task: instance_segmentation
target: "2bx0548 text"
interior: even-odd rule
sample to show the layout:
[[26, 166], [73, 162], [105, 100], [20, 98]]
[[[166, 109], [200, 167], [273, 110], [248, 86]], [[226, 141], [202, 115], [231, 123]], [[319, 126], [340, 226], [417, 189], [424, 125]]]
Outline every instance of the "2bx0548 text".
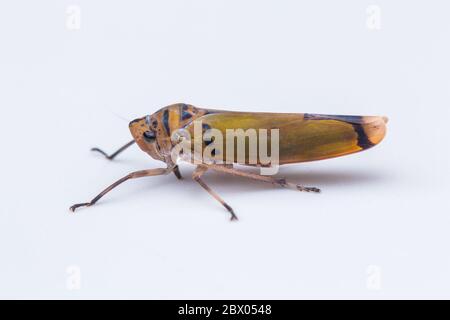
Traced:
[[271, 314], [272, 310], [271, 309], [271, 305], [237, 305], [233, 304], [231, 305], [223, 305], [222, 308], [222, 314], [225, 315], [254, 315], [261, 314], [259, 315], [267, 314], [267, 315]]

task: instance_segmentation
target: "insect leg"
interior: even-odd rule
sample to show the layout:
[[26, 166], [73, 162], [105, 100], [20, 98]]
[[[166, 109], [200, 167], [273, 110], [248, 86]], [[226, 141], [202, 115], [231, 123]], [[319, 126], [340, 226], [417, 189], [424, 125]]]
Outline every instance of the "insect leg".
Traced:
[[119, 185], [128, 180], [138, 178], [151, 176], [164, 175], [170, 173], [173, 169], [173, 167], [166, 168], [160, 168], [133, 172], [129, 174], [115, 182], [100, 193], [93, 199], [89, 202], [85, 203], [76, 204], [70, 207], [70, 211], [74, 212], [77, 208], [86, 206], [88, 207], [93, 205], [99, 200], [106, 194], [115, 188]]
[[135, 143], [135, 140], [132, 140], [120, 148], [115, 152], [113, 154], [109, 155], [107, 153], [102, 150], [98, 148], [92, 148], [91, 151], [98, 152], [105, 156], [105, 158], [109, 160], [113, 160], [116, 156]]
[[213, 170], [219, 171], [256, 180], [271, 183], [278, 186], [285, 187], [301, 191], [310, 192], [314, 192], [319, 193], [320, 189], [313, 187], [307, 187], [286, 181], [286, 178], [278, 178], [251, 173], [243, 171], [233, 168], [229, 168], [224, 166], [220, 166], [212, 164], [206, 164], [204, 165]]
[[178, 165], [176, 165], [173, 169], [173, 171], [175, 175], [178, 179], [182, 179], [182, 178]]
[[208, 169], [207, 167], [200, 165], [198, 166], [197, 166], [192, 175], [193, 180], [194, 180], [198, 183], [211, 195], [218, 201], [230, 212], [231, 216], [230, 220], [238, 220], [238, 219], [233, 210], [224, 200], [205, 183], [201, 178], [201, 177]]

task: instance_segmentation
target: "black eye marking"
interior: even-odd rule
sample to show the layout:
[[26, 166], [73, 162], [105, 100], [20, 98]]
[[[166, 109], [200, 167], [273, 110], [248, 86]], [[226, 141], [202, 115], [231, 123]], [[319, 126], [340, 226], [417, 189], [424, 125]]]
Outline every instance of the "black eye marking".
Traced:
[[151, 142], [150, 143], [155, 141], [156, 137], [156, 136], [155, 132], [151, 131], [146, 131], [143, 133], [143, 137], [147, 142]]
[[154, 120], [152, 123], [153, 128], [157, 129], [156, 128], [158, 127], [158, 123], [157, 120]]

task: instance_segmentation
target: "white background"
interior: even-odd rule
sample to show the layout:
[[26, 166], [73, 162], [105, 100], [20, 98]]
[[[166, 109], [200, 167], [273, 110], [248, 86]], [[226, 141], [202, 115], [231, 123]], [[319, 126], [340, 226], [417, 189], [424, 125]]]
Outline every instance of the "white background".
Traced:
[[[0, 7], [1, 204], [0, 229], [0, 298], [430, 298], [450, 298], [449, 138], [450, 100], [449, 1], [229, 1], [30, 1], [2, 1]], [[323, 189], [322, 195], [302, 193], [209, 172], [204, 178], [235, 210], [241, 221], [229, 223], [227, 212], [190, 178], [191, 166], [182, 166], [183, 182], [172, 176], [147, 178], [128, 182], [104, 198], [97, 206], [70, 215], [68, 206], [88, 200], [113, 181], [132, 171], [162, 166], [134, 146], [112, 163], [88, 151], [94, 145], [112, 151], [130, 139], [127, 122], [175, 102], [186, 102], [197, 106], [235, 110], [370, 115], [387, 115], [390, 119], [386, 140], [372, 150], [342, 158], [284, 167], [279, 174], [294, 181]], [[371, 4], [381, 8], [381, 29], [373, 29], [366, 10]], [[73, 28], [73, 11], [65, 12], [71, 4], [81, 9], [80, 29]]]

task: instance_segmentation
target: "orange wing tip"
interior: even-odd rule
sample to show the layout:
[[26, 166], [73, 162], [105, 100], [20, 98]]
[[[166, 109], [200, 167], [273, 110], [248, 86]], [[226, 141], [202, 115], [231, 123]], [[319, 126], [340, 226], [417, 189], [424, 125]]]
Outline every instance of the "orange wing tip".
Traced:
[[364, 130], [367, 136], [371, 142], [375, 145], [379, 144], [382, 141], [386, 134], [386, 123], [388, 122], [388, 118], [384, 116], [382, 117], [372, 117], [376, 119], [364, 125]]

